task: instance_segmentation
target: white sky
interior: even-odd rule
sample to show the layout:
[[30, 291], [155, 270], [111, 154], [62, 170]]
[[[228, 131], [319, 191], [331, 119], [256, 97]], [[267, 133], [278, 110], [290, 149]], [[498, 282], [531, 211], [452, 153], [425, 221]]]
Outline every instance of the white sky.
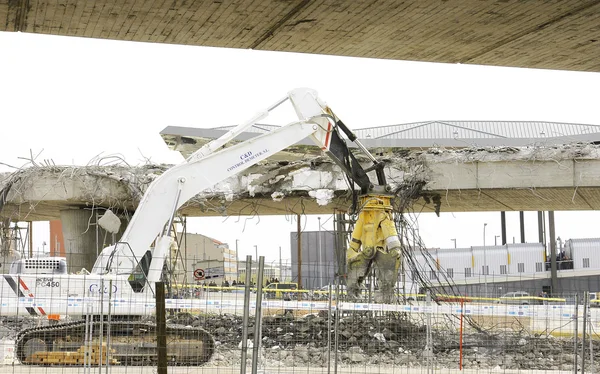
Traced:
[[[244, 122], [293, 88], [303, 86], [315, 88], [345, 123], [353, 129], [425, 120], [532, 120], [600, 124], [597, 89], [600, 85], [600, 73], [589, 73], [410, 62], [140, 43], [0, 32], [0, 127], [0, 162], [15, 166], [26, 164], [20, 157], [41, 153], [37, 160], [51, 159], [56, 164], [86, 165], [94, 156], [119, 154], [131, 164], [143, 163], [146, 157], [157, 163], [177, 163], [183, 160], [178, 153], [169, 151], [158, 133], [169, 125], [207, 128]], [[289, 238], [296, 225], [289, 217], [263, 217], [259, 219], [197, 219], [188, 231], [202, 233], [235, 246], [235, 238], [240, 240], [240, 257], [254, 253], [254, 244], [270, 262], [278, 259], [278, 246], [283, 247], [283, 258], [289, 258]], [[420, 233], [429, 247], [452, 247], [451, 238], [456, 238], [459, 247], [483, 244], [483, 222], [488, 222], [486, 244], [493, 244], [495, 235], [500, 235], [500, 213], [443, 214], [441, 218], [425, 213], [419, 219]], [[600, 214], [593, 212], [556, 212], [557, 234], [564, 239], [576, 237], [598, 237], [597, 224]], [[537, 241], [537, 215], [530, 211], [526, 215], [527, 241]], [[507, 213], [509, 238], [519, 240], [518, 213]], [[317, 230], [317, 220], [312, 216], [303, 227], [307, 230]], [[332, 217], [322, 216], [323, 229], [332, 229]], [[37, 234], [34, 246], [39, 248], [44, 235]], [[15, 170], [0, 164], [0, 172]], [[273, 122], [282, 125], [294, 120], [289, 117], [283, 122]]]

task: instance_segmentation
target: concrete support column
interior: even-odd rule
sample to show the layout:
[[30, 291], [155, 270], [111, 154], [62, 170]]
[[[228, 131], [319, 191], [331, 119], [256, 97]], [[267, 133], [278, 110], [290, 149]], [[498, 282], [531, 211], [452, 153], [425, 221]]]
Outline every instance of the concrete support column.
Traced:
[[501, 214], [501, 231], [502, 245], [506, 245], [507, 241], [506, 228], [506, 212], [502, 211]]
[[96, 219], [96, 214], [94, 210], [75, 209], [71, 210], [63, 210], [60, 212], [65, 251], [67, 262], [69, 272], [76, 272], [84, 268], [90, 272], [97, 257], [97, 242]]
[[550, 248], [551, 278], [551, 282], [552, 292], [555, 293], [558, 291], [557, 268], [557, 257], [555, 229], [554, 211], [549, 211], [548, 213], [550, 241]]
[[520, 229], [521, 243], [525, 243], [525, 235], [524, 216], [524, 212], [522, 211], [519, 212], [520, 224]]

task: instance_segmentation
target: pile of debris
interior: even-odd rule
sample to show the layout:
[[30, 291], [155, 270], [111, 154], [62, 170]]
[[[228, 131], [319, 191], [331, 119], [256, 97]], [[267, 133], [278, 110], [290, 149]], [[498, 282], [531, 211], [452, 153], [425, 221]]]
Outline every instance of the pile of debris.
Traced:
[[[459, 333], [454, 329], [437, 328], [432, 330], [431, 350], [427, 350], [426, 327], [407, 319], [405, 315], [397, 314], [375, 317], [365, 314], [340, 316], [337, 329], [338, 350], [337, 358], [339, 365], [426, 366], [428, 361], [436, 368], [458, 368], [460, 354]], [[574, 362], [572, 339], [561, 339], [550, 336], [534, 336], [525, 332], [501, 331], [500, 335], [481, 331], [472, 331], [463, 336], [463, 364], [464, 368], [560, 370], [572, 370]], [[289, 366], [327, 365], [328, 360], [334, 360], [336, 336], [332, 322], [330, 336], [328, 332], [329, 322], [326, 315], [311, 314], [297, 318], [289, 313], [284, 315], [264, 316], [262, 326], [262, 363], [267, 366]], [[179, 314], [168, 322], [202, 327], [214, 336], [218, 348], [211, 363], [220, 366], [229, 366], [240, 363], [240, 353], [242, 333], [242, 318], [233, 314], [193, 316], [189, 314]], [[251, 317], [248, 328], [248, 347], [252, 348], [254, 322]], [[594, 353], [600, 352], [600, 342], [595, 342]], [[594, 361], [600, 362], [600, 353]]]

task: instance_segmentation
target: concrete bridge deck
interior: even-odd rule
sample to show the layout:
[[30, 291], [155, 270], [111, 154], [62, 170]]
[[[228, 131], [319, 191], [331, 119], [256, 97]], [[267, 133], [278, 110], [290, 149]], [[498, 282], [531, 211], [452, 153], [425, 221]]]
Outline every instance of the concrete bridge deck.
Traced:
[[[600, 210], [600, 146], [589, 144], [575, 144], [560, 146], [479, 148], [454, 150], [432, 149], [423, 151], [409, 150], [384, 151], [379, 157], [388, 162], [386, 173], [393, 186], [425, 182], [424, 193], [427, 198], [419, 197], [412, 208], [416, 210], [433, 211], [435, 198], [439, 198], [441, 211], [450, 212], [475, 211]], [[331, 213], [335, 209], [346, 210], [350, 204], [347, 182], [342, 172], [325, 157], [318, 156], [311, 159], [291, 161], [271, 161], [253, 167], [242, 174], [231, 178], [198, 195], [182, 209], [182, 213], [191, 216], [240, 215], [271, 215]], [[35, 167], [0, 176], [0, 197], [4, 192], [5, 200], [0, 216], [13, 220], [46, 220], [60, 218], [60, 210], [67, 209], [101, 207], [133, 211], [151, 180], [168, 166], [147, 165], [133, 168], [116, 166], [104, 167], [95, 166], [79, 167]]]
[[424, 0], [412, 2], [381, 1], [373, 2], [344, 1], [340, 2], [299, 0], [209, 1], [176, 2], [163, 0], [154, 1], [76, 0], [51, 1], [33, 0], [0, 1], [0, 31], [9, 31], [130, 41], [191, 45], [403, 60], [585, 71], [600, 71], [600, 30], [600, 0], [522, 1], [515, 0], [487, 1], [470, 0], [452, 1]]

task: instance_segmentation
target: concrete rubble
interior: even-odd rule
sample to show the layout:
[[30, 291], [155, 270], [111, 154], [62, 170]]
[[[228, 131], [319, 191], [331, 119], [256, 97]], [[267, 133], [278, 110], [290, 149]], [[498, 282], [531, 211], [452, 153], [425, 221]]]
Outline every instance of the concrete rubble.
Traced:
[[[405, 315], [396, 313], [383, 316], [371, 316], [365, 313], [341, 315], [338, 324], [338, 362], [340, 366], [362, 367], [376, 365], [380, 367], [424, 367], [428, 357], [436, 369], [457, 369], [459, 360], [459, 332], [454, 328], [444, 328], [443, 321], [437, 320], [432, 332], [432, 350], [426, 349], [427, 328], [423, 323], [408, 319]], [[497, 328], [492, 330], [476, 329], [465, 329], [463, 341], [463, 366], [468, 369], [525, 370], [572, 370], [574, 365], [573, 338], [559, 338], [510, 329]], [[262, 320], [261, 364], [270, 367], [288, 367], [327, 366], [328, 359], [334, 360], [335, 322], [331, 320], [331, 339], [328, 347], [328, 316], [326, 311], [299, 316], [290, 312], [283, 314], [266, 313]], [[208, 366], [238, 366], [241, 361], [240, 345], [242, 333], [242, 316], [230, 314], [199, 314], [179, 313], [168, 317], [168, 323], [178, 325], [200, 327], [213, 334], [217, 350]], [[46, 319], [20, 316], [16, 317], [0, 317], [0, 344], [8, 353], [19, 330], [49, 323]], [[600, 341], [593, 341], [594, 363], [600, 362]], [[254, 321], [251, 316], [248, 326], [248, 338], [252, 347]], [[588, 350], [586, 354], [586, 369], [591, 370]], [[10, 357], [4, 359], [5, 365], [10, 363]], [[580, 366], [582, 361], [579, 355], [578, 360]]]
[[[600, 162], [600, 145], [579, 143], [559, 146], [501, 147], [450, 149], [433, 148], [425, 150], [372, 150], [376, 156], [387, 163], [386, 176], [393, 189], [408, 184], [422, 183], [424, 191], [442, 195], [449, 200], [448, 191], [456, 190], [460, 196], [462, 189], [505, 188], [531, 189], [549, 187], [595, 187], [594, 161]], [[2, 205], [14, 207], [7, 214], [23, 214], [23, 205], [18, 209], [14, 208], [17, 204], [29, 204], [32, 208], [25, 214], [34, 217], [36, 208], [42, 209], [45, 201], [68, 206], [102, 206], [133, 211], [152, 180], [165, 171], [170, 165], [147, 165], [132, 167], [120, 165], [104, 166], [90, 165], [81, 167], [69, 166], [35, 166], [0, 175], [0, 201], [7, 201]], [[265, 161], [198, 194], [182, 209], [191, 215], [219, 215], [236, 214], [229, 209], [239, 199], [262, 199], [278, 206], [295, 198], [301, 198], [316, 209], [320, 206], [329, 211], [337, 206], [347, 207], [349, 186], [346, 176], [325, 156], [313, 156], [297, 161]], [[445, 209], [462, 210], [455, 202], [446, 204]], [[510, 174], [512, 165], [519, 171]], [[574, 198], [570, 209], [576, 209]], [[469, 209], [480, 209], [471, 203]], [[470, 198], [463, 193], [463, 200]]]

